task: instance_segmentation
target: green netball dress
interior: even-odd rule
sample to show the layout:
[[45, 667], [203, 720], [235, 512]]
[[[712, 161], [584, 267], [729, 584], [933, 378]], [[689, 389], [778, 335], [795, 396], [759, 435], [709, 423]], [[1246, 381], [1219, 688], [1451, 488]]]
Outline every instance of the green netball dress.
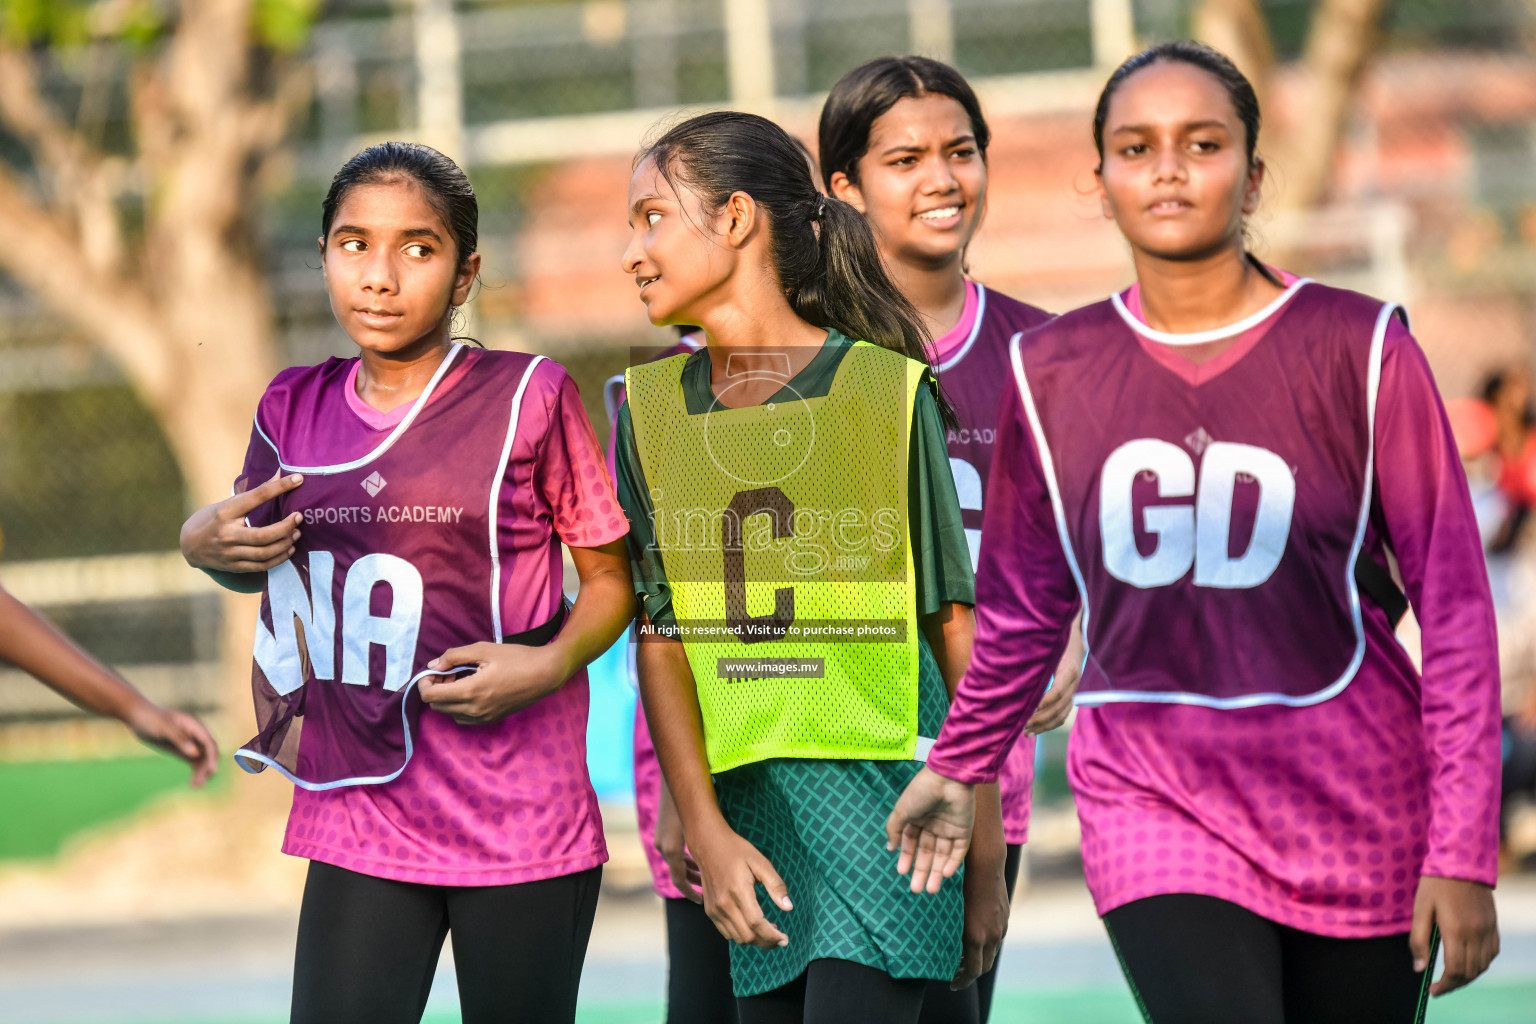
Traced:
[[[903, 712], [893, 705], [876, 715], [858, 736], [785, 741], [744, 755], [742, 743], [710, 749], [716, 793], [726, 821], [765, 855], [784, 879], [796, 909], [786, 914], [760, 894], [761, 909], [789, 938], [788, 946], [768, 950], [732, 945], [732, 983], [738, 996], [757, 995], [790, 983], [815, 959], [845, 959], [903, 978], [950, 979], [960, 964], [963, 911], [960, 877], [948, 880], [937, 895], [913, 894], [895, 870], [896, 855], [884, 849], [884, 823], [895, 801], [921, 765], [900, 751]], [[924, 379], [910, 402], [910, 442], [899, 478], [905, 490], [905, 573], [900, 574], [918, 617], [936, 611], [946, 602], [974, 603], [974, 580], [932, 385]], [[700, 605], [692, 587], [686, 616], [674, 607], [685, 593], [679, 575], [670, 583], [662, 551], [672, 550], [680, 572], [685, 561], [656, 536], [670, 520], [656, 512], [662, 489], [688, 485], [686, 479], [657, 464], [655, 400], [645, 394], [653, 480], [646, 477], [629, 407], [619, 410], [615, 458], [619, 497], [632, 524], [628, 540], [636, 588], [655, 627], [670, 628], [679, 617], [695, 621]], [[788, 412], [799, 405], [818, 411], [822, 445], [832, 441], [862, 453], [878, 468], [882, 453], [901, 452], [900, 440], [861, 436], [817, 401], [845, 394], [867, 350], [833, 330], [816, 358], [758, 410]], [[947, 709], [947, 692], [929, 644], [918, 630], [915, 643], [890, 647], [898, 661], [864, 661], [888, 672], [917, 672], [916, 704], [906, 712], [917, 737], [936, 737]], [[672, 369], [680, 416], [705, 417], [720, 408], [711, 389], [709, 353], [700, 350]], [[727, 434], [696, 430], [686, 418], [670, 424], [666, 437], [699, 451], [684, 453], [753, 484], [753, 473], [730, 465]], [[853, 588], [831, 572], [834, 583], [821, 595], [800, 593], [801, 615], [842, 595], [852, 613], [888, 602], [894, 591], [867, 584]], [[885, 750], [871, 761], [803, 752], [821, 749]], [[858, 541], [860, 513], [844, 510], [840, 537]], [[881, 704], [883, 691], [866, 683], [847, 699]], [[774, 444], [784, 443], [794, 462], [788, 431], [769, 431]], [[910, 667], [898, 668], [901, 646], [911, 650]], [[783, 644], [751, 648], [783, 652]], [[764, 756], [797, 749], [798, 756]]]

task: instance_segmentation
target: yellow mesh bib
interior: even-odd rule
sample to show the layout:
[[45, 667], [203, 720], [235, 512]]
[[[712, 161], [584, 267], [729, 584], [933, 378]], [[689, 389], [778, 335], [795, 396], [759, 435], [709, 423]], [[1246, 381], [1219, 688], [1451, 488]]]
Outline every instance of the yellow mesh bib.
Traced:
[[701, 706], [709, 764], [714, 772], [774, 757], [898, 760], [915, 756], [918, 704], [918, 623], [908, 515], [908, 452], [914, 401], [925, 367], [899, 354], [859, 341], [844, 354], [828, 395], [733, 409], [716, 403], [708, 413], [689, 415], [680, 382], [686, 355], [632, 368], [627, 372], [627, 390], [637, 447], [653, 505], [652, 529]]

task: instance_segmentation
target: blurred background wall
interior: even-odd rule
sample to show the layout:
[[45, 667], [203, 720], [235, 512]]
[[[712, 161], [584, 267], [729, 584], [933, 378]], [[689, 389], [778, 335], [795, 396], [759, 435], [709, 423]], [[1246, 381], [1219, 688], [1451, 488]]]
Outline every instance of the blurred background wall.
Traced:
[[[1536, 0], [328, 0], [5, 0], [0, 5], [0, 580], [157, 699], [210, 716], [227, 744], [245, 738], [251, 600], [221, 595], [176, 555], [177, 530], [188, 509], [224, 496], [241, 460], [257, 395], [275, 370], [352, 351], [326, 306], [315, 249], [321, 198], [333, 170], [366, 143], [390, 137], [429, 142], [465, 164], [480, 196], [484, 276], [462, 327], [488, 345], [544, 352], [572, 369], [601, 437], [607, 437], [600, 382], [624, 367], [630, 347], [658, 340], [617, 261], [626, 239], [624, 196], [632, 158], [643, 139], [685, 112], [730, 105], [770, 115], [813, 146], [823, 92], [861, 59], [912, 50], [953, 62], [976, 84], [993, 127], [989, 212], [969, 262], [975, 278], [1047, 308], [1065, 310], [1130, 282], [1129, 255], [1092, 196], [1091, 108], [1109, 69], [1143, 44], [1195, 34], [1230, 52], [1261, 89], [1270, 173], [1263, 207], [1250, 226], [1254, 249], [1289, 268], [1405, 303], [1447, 399], [1476, 398], [1492, 371], [1530, 372], [1536, 304]], [[198, 899], [225, 907], [293, 900], [298, 869], [273, 865], [284, 796], [277, 779], [227, 781], [211, 798], [160, 800], [182, 773], [14, 672], [0, 672], [0, 924], [42, 914], [74, 891], [81, 920], [104, 907], [149, 914], [171, 873]], [[616, 650], [593, 672], [592, 765], [614, 836], [613, 885], [644, 885], [628, 821], [628, 732], [633, 703]], [[1037, 872], [1072, 871], [1076, 833], [1060, 766], [1066, 733], [1045, 740], [1033, 858]], [[1505, 671], [1511, 713], [1531, 708], [1528, 659], [1514, 650]], [[1505, 588], [1506, 640], [1527, 634], [1524, 590]], [[172, 868], [160, 852], [137, 861], [126, 851], [179, 846]], [[1520, 495], [1505, 495], [1498, 516], [1524, 509]]]

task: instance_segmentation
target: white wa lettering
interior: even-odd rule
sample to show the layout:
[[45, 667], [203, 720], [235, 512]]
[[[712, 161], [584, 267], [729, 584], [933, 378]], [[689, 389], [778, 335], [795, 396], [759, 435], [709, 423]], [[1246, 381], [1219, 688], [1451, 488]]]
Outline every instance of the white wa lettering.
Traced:
[[[1100, 479], [1100, 524], [1105, 568], [1116, 578], [1140, 588], [1167, 586], [1182, 578], [1193, 566], [1195, 586], [1231, 589], [1250, 588], [1262, 584], [1274, 573], [1283, 557], [1295, 504], [1295, 479], [1288, 465], [1277, 454], [1256, 446], [1213, 441], [1204, 452], [1197, 485], [1194, 462], [1182, 448], [1160, 439], [1138, 439], [1120, 446], [1105, 460]], [[1260, 490], [1252, 537], [1246, 551], [1234, 558], [1229, 553], [1233, 499], [1238, 474], [1245, 474], [1258, 483]], [[1193, 497], [1195, 502], [1146, 506], [1142, 512], [1142, 528], [1157, 538], [1153, 552], [1143, 556], [1136, 545], [1131, 491], [1136, 477], [1144, 472], [1155, 476], [1159, 498]]]
[[[342, 683], [367, 686], [370, 647], [377, 644], [385, 649], [384, 689], [397, 692], [411, 680], [425, 590], [420, 573], [406, 560], [393, 555], [375, 553], [358, 558], [348, 570], [343, 586], [341, 628], [342, 650]], [[299, 631], [317, 681], [336, 679], [335, 650], [338, 624], [332, 599], [334, 556], [329, 552], [313, 551], [309, 557], [311, 587], [307, 591], [294, 565], [286, 561], [268, 572], [268, 600], [274, 626], [270, 630], [258, 619], [253, 658], [279, 694], [291, 693], [304, 683]], [[372, 614], [373, 592], [381, 582], [390, 585], [391, 600], [388, 614]]]
[[335, 617], [331, 596], [335, 560], [330, 552], [312, 551], [309, 557], [310, 576], [318, 600], [312, 600], [290, 559], [267, 571], [268, 600], [274, 629], [268, 630], [258, 617], [253, 656], [268, 681], [279, 694], [291, 693], [305, 682], [296, 629], [302, 629], [312, 666], [318, 678], [333, 678]]

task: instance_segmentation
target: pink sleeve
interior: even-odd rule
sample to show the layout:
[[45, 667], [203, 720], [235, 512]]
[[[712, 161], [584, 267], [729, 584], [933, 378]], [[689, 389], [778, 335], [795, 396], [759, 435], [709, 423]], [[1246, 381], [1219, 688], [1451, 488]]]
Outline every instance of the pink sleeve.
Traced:
[[1011, 748], [1042, 697], [1065, 648], [1079, 596], [1063, 550], [1035, 444], [1016, 391], [1008, 389], [1000, 411], [996, 449], [989, 478], [977, 577], [976, 634], [969, 666], [961, 681], [939, 738], [928, 759], [928, 766], [942, 775], [968, 783], [995, 782]]
[[556, 532], [563, 542], [572, 547], [598, 547], [626, 535], [629, 525], [620, 509], [602, 452], [574, 381], [564, 374], [555, 400], [549, 429], [538, 453], [534, 482], [550, 508]]
[[1385, 342], [1375, 430], [1377, 507], [1422, 632], [1423, 674], [1421, 693], [1422, 721], [1431, 764], [1429, 849], [1422, 869], [1424, 874], [1494, 883], [1496, 874], [1501, 771], [1499, 674], [1494, 614], [1482, 549], [1466, 479], [1445, 411], [1424, 354], [1404, 326], [1394, 320]]

